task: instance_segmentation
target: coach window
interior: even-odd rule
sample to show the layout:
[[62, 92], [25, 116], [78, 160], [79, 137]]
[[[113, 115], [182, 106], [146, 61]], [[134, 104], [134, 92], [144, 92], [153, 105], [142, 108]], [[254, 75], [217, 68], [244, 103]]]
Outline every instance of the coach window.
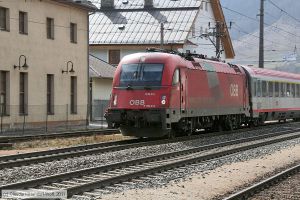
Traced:
[[291, 84], [291, 97], [295, 97], [295, 84]]
[[281, 97], [285, 97], [285, 93], [286, 95], [285, 90], [286, 89], [285, 85], [286, 87], [285, 83], [281, 83], [280, 85], [282, 85], [280, 87], [281, 91], [280, 89], [281, 93], [280, 97], [281, 95]]
[[291, 84], [287, 83], [286, 88], [286, 95], [287, 97], [291, 97], [291, 89], [290, 88]]
[[257, 91], [256, 93], [257, 89], [257, 82], [255, 81], [253, 81], [253, 96], [256, 97], [257, 95]]
[[297, 95], [295, 96], [300, 97], [300, 84], [296, 84], [296, 91]]
[[275, 97], [279, 97], [279, 83], [277, 82], [275, 82]]
[[266, 81], [262, 81], [262, 96], [265, 97], [267, 96], [267, 82]]
[[257, 82], [257, 96], [260, 97], [261, 95], [261, 82], [259, 79]]
[[172, 83], [173, 86], [178, 84], [179, 82], [179, 78], [180, 80], [179, 76], [180, 78], [179, 73], [180, 75], [179, 70], [180, 69], [176, 69], [174, 72], [173, 76]]
[[268, 87], [269, 97], [273, 97], [273, 82], [269, 82], [268, 85]]

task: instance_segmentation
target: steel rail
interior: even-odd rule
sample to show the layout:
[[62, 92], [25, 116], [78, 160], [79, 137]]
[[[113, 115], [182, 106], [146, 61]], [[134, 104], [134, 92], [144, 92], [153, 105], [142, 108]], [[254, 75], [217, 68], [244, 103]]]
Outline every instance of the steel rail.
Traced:
[[[205, 136], [201, 135], [200, 136], [186, 137], [177, 138], [170, 140], [165, 139], [163, 140], [146, 140], [146, 142], [140, 142], [142, 141], [137, 139], [133, 140], [126, 140], [114, 142], [103, 143], [87, 145], [76, 146], [67, 148], [36, 152], [8, 156], [4, 156], [0, 157], [0, 169], [22, 166], [44, 162], [49, 162], [55, 160], [65, 159], [87, 155], [100, 154], [108, 152], [112, 152], [132, 148], [136, 148], [146, 146], [156, 145], [170, 143], [175, 143], [175, 142], [191, 140], [201, 138]], [[254, 137], [253, 136], [253, 140], [259, 138], [272, 137], [279, 134], [279, 135], [289, 133], [289, 131], [296, 131], [293, 129], [291, 130], [278, 132], [270, 134], [266, 134]], [[249, 138], [247, 137], [244, 139], [249, 140]]]
[[273, 176], [255, 184], [251, 186], [236, 193], [231, 195], [228, 197], [224, 198], [224, 200], [234, 200], [247, 199], [257, 193], [263, 190], [268, 187], [273, 185], [285, 179], [290, 176], [300, 172], [300, 165], [298, 165], [293, 167], [292, 167], [281, 172]]
[[[104, 166], [85, 169], [49, 176], [11, 184], [0, 186], [0, 190], [9, 189], [23, 189], [35, 187], [59, 181], [60, 182], [71, 179], [93, 174], [101, 173], [132, 166], [144, 163], [149, 163], [162, 160], [166, 160], [171, 158], [178, 157], [199, 152], [205, 150], [214, 148], [221, 147], [228, 145], [238, 144], [244, 142], [250, 142], [246, 139], [240, 139], [238, 140], [233, 140], [228, 142], [224, 142], [216, 144], [203, 146], [181, 151], [169, 153], [133, 160], [122, 162]], [[271, 144], [293, 139], [300, 137], [300, 134], [295, 134], [287, 136], [281, 138], [277, 138], [273, 140], [265, 141], [252, 144], [227, 150], [221, 152], [213, 153], [203, 156], [198, 156], [194, 158], [186, 158], [176, 162], [165, 164], [147, 169], [134, 172], [119, 176], [93, 182], [88, 183], [83, 185], [78, 185], [73, 187], [67, 188], [68, 196], [72, 196], [83, 192], [92, 190], [92, 189], [104, 187], [108, 185], [120, 182], [125, 181], [142, 176], [159, 172], [174, 168], [183, 166], [194, 163], [199, 162], [205, 161], [235, 153]], [[256, 136], [258, 140], [265, 139], [260, 137]]]
[[56, 133], [44, 134], [29, 135], [21, 136], [1, 136], [0, 139], [0, 143], [7, 143], [12, 142], [27, 141], [35, 139], [46, 139], [61, 138], [65, 138], [79, 136], [89, 136], [97, 134], [104, 135], [115, 133], [119, 133], [119, 130], [115, 129], [92, 129], [88, 130], [72, 131]]

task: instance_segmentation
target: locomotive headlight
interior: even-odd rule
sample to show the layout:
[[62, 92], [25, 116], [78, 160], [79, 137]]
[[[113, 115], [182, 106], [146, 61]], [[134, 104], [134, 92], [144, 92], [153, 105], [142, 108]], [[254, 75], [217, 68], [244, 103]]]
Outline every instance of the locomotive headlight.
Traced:
[[114, 95], [113, 102], [113, 106], [117, 106], [117, 95]]
[[161, 104], [164, 105], [166, 104], [166, 96], [164, 94], [161, 98]]

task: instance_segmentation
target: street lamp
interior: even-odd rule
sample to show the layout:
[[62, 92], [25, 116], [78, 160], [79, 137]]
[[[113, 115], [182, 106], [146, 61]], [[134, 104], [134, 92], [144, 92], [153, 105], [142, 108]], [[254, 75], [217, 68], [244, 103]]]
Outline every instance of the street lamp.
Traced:
[[[66, 73], [70, 73], [68, 72], [73, 73], [75, 72], [73, 68], [73, 62], [72, 61], [68, 61], [67, 64], [67, 69], [66, 70], [62, 70], [62, 74]], [[69, 64], [71, 64], [71, 68], [69, 71]]]
[[[14, 69], [19, 68], [20, 71], [21, 67], [24, 68], [25, 70], [28, 69], [29, 66], [27, 64], [27, 59], [25, 55], [20, 55], [19, 58], [19, 65], [17, 66], [18, 65], [14, 65]], [[22, 56], [24, 59], [24, 64], [21, 66], [21, 60]]]

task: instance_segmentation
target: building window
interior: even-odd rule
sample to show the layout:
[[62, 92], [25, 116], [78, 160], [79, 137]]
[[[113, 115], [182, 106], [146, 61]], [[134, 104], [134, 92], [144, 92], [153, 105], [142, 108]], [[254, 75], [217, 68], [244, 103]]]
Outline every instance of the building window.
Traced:
[[120, 50], [109, 50], [109, 63], [113, 65], [118, 65], [120, 61]]
[[28, 96], [28, 74], [24, 72], [21, 72], [20, 75], [19, 97], [19, 111], [20, 115], [23, 115], [28, 114], [28, 106], [27, 102]]
[[208, 2], [206, 0], [205, 5], [205, 11], [208, 11]]
[[19, 33], [22, 34], [28, 34], [28, 16], [27, 12], [22, 12], [21, 10], [19, 13]]
[[54, 113], [54, 75], [52, 74], [47, 74], [47, 112], [49, 115], [53, 115]]
[[77, 24], [74, 23], [70, 23], [70, 39], [72, 43], [77, 43]]
[[54, 39], [54, 19], [52, 18], [47, 18], [46, 22], [47, 21], [46, 25], [47, 23], [46, 27], [47, 31], [47, 38], [50, 39]]
[[0, 71], [0, 114], [1, 116], [5, 115], [9, 115], [9, 106], [8, 108], [9, 101], [9, 97], [8, 93], [9, 89], [9, 72], [5, 71]]
[[77, 77], [75, 76], [71, 76], [71, 94], [70, 98], [71, 102], [70, 101], [71, 109], [71, 114], [76, 114], [77, 112]]
[[200, 9], [203, 10], [203, 0], [200, 5]]
[[0, 30], [5, 31], [9, 31], [9, 9], [2, 7], [0, 7]]

